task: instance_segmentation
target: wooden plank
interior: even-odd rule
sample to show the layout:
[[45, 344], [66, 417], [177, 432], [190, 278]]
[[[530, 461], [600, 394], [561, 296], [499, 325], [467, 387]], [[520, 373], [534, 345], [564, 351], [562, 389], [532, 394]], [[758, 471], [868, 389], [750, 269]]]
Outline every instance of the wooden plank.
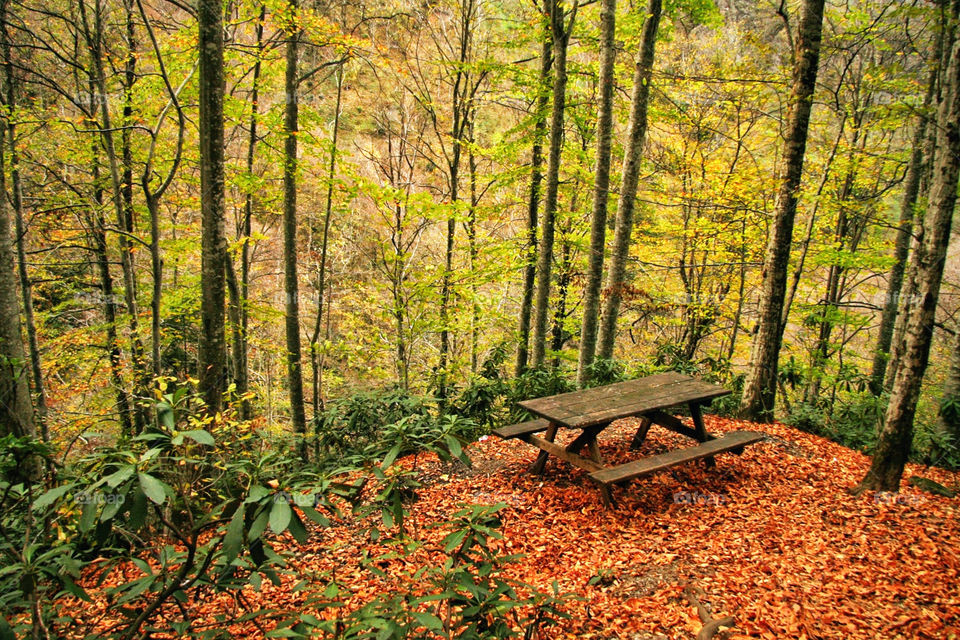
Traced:
[[[522, 440], [532, 443], [534, 439], [552, 445], [558, 429], [558, 424], [550, 422], [545, 435], [545, 440], [531, 434], [526, 434], [520, 437]], [[544, 447], [540, 447], [541, 451], [536, 460], [532, 465], [530, 470], [533, 474], [540, 475], [543, 473], [547, 460], [548, 454]]]
[[621, 404], [610, 405], [582, 415], [560, 420], [560, 422], [569, 428], [582, 428], [595, 424], [613, 421], [617, 419], [639, 415], [655, 409], [661, 409], [694, 401], [705, 402], [729, 394], [728, 390], [718, 388], [715, 392], [707, 394], [699, 391], [695, 392], [668, 393], [655, 399], [647, 398], [636, 400], [627, 399], [628, 401]]
[[541, 449], [541, 455], [552, 454], [578, 467], [591, 472], [596, 472], [604, 469], [601, 465], [579, 455], [567, 451], [562, 447], [552, 442], [534, 435], [526, 435], [521, 438], [527, 442]]
[[613, 467], [591, 473], [591, 478], [602, 485], [607, 485], [625, 481], [672, 467], [687, 462], [715, 455], [724, 452], [734, 450], [759, 441], [764, 438], [764, 434], [750, 431], [739, 431], [729, 433], [719, 438], [706, 442], [695, 447], [676, 450]]
[[587, 413], [592, 409], [598, 406], [603, 406], [611, 401], [622, 404], [634, 401], [643, 401], [644, 397], [653, 399], [675, 394], [687, 392], [701, 392], [708, 393], [718, 387], [694, 378], [677, 374], [672, 374], [668, 377], [654, 376], [652, 382], [649, 377], [631, 381], [635, 384], [626, 384], [613, 395], [606, 395], [601, 398], [590, 397], [584, 394], [578, 397], [574, 396], [566, 399], [562, 405], [572, 413]]
[[616, 399], [639, 390], [648, 389], [654, 389], [661, 385], [670, 384], [692, 379], [674, 372], [663, 374], [657, 374], [653, 376], [577, 391], [523, 401], [517, 404], [529, 411], [542, 415], [546, 412], [550, 415], [556, 415], [565, 414], [569, 416], [578, 415], [578, 407], [600, 404], [607, 404], [609, 400]]
[[704, 403], [730, 393], [724, 388], [676, 373], [668, 373], [591, 389], [525, 401], [518, 403], [527, 410], [552, 420], [567, 428], [580, 428], [608, 422], [619, 418], [638, 415], [647, 411], [695, 401]]
[[648, 417], [644, 415], [641, 419], [641, 423], [632, 440], [629, 448], [632, 450], [638, 450], [641, 446], [646, 437], [650, 427], [654, 421]]
[[549, 425], [549, 421], [545, 419], [537, 419], [529, 421], [497, 428], [492, 430], [492, 433], [503, 439], [510, 439], [519, 437], [524, 434], [535, 433], [546, 430]]
[[598, 433], [603, 430], [603, 426], [593, 426], [585, 429], [571, 442], [566, 446], [566, 450], [570, 452], [579, 454], [584, 446], [588, 446], [591, 442], [595, 443]]

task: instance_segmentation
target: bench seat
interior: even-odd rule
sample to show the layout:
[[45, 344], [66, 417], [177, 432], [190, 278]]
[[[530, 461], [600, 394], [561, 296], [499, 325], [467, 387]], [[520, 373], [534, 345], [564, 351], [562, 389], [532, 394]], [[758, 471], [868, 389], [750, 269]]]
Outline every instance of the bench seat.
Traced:
[[544, 419], [537, 419], [529, 421], [497, 428], [492, 430], [492, 433], [505, 440], [514, 438], [518, 438], [546, 430], [550, 423]]
[[710, 457], [716, 454], [731, 451], [740, 453], [745, 446], [762, 440], [766, 434], [750, 431], [735, 431], [718, 438], [710, 440], [694, 447], [675, 450], [597, 471], [590, 474], [591, 479], [603, 486], [620, 483], [694, 460]]

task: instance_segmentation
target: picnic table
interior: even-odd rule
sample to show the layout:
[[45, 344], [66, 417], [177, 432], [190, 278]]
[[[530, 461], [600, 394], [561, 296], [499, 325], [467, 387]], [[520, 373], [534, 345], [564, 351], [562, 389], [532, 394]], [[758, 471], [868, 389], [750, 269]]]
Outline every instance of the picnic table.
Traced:
[[[645, 475], [698, 459], [706, 459], [708, 465], [713, 465], [713, 455], [725, 452], [742, 453], [744, 447], [763, 439], [763, 434], [751, 431], [735, 431], [716, 438], [704, 428], [701, 407], [715, 399], [730, 394], [727, 389], [683, 374], [669, 372], [628, 381], [567, 393], [523, 401], [518, 405], [541, 418], [496, 429], [492, 432], [504, 439], [517, 438], [538, 448], [540, 452], [531, 469], [532, 473], [543, 474], [548, 457], [552, 455], [586, 471], [599, 487], [603, 503], [608, 507], [614, 504], [611, 487]], [[613, 421], [628, 417], [641, 417], [640, 423], [630, 445], [630, 449], [639, 449], [651, 425], [655, 424], [695, 440], [697, 445], [643, 458], [615, 466], [605, 466], [596, 439]], [[693, 424], [692, 429], [665, 408], [684, 405], [688, 408]], [[554, 443], [560, 429], [580, 430], [579, 434], [565, 447]], [[585, 448], [589, 457], [580, 455]]]

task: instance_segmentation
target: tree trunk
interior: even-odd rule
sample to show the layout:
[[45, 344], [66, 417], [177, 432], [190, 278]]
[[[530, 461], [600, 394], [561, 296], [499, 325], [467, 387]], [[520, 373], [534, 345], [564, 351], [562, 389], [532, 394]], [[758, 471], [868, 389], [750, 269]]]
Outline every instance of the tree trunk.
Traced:
[[[27, 269], [26, 250], [26, 232], [23, 211], [22, 186], [19, 168], [19, 156], [16, 144], [15, 126], [12, 121], [7, 121], [7, 140], [0, 142], [9, 144], [10, 159], [11, 197], [10, 201], [13, 207], [15, 227], [18, 276], [21, 290], [31, 366], [33, 387], [36, 398], [37, 422], [39, 423], [42, 439], [48, 442], [49, 436], [46, 420], [46, 397], [39, 350], [33, 304], [32, 285]], [[12, 114], [16, 111], [16, 83], [6, 17], [6, 0], [3, 0], [4, 4], [0, 11], [0, 35], [2, 42], [6, 80], [5, 103], [7, 113]]]
[[325, 304], [328, 320], [330, 313], [330, 301], [324, 297], [327, 284], [327, 263], [329, 232], [332, 215], [332, 201], [337, 157], [344, 74], [344, 67], [341, 63], [337, 79], [337, 93], [331, 142], [331, 148], [327, 175], [326, 208], [322, 230], [317, 287], [317, 308], [314, 329], [310, 342], [312, 374], [313, 409], [315, 421], [319, 415], [323, 406], [321, 383], [322, 379], [319, 352], [319, 341]]
[[649, 0], [638, 57], [635, 68], [628, 137], [623, 164], [620, 194], [618, 201], [612, 254], [606, 285], [606, 295], [598, 338], [598, 356], [607, 360], [613, 357], [616, 335], [617, 321], [624, 288], [627, 282], [626, 270], [633, 228], [636, 196], [647, 124], [648, 106], [657, 32], [662, 10], [662, 0]]
[[[297, 0], [289, 0], [290, 15], [289, 34], [286, 46], [286, 63], [285, 86], [286, 95], [285, 118], [285, 132], [283, 224], [285, 310], [285, 321], [287, 365], [292, 425], [294, 432], [302, 436], [306, 433], [302, 373], [302, 358], [299, 316], [299, 294], [297, 266], [297, 177], [298, 161], [297, 157], [298, 113], [298, 47], [301, 30], [299, 20]], [[301, 455], [306, 456], [306, 440], [300, 442]]]
[[917, 287], [916, 298], [906, 331], [904, 350], [891, 387], [891, 396], [871, 466], [856, 490], [897, 491], [913, 439], [913, 420], [924, 374], [928, 362], [937, 305], [950, 236], [960, 170], [960, 40], [950, 45], [950, 61], [942, 83], [942, 97], [938, 110], [936, 146], [933, 153], [933, 173], [929, 201], [930, 214], [926, 226], [926, 235], [922, 251], [915, 258], [917, 266]]
[[[0, 434], [11, 434], [18, 437], [35, 436], [33, 409], [30, 394], [28, 367], [21, 338], [19, 309], [15, 263], [15, 253], [7, 204], [5, 172], [0, 170]], [[4, 166], [3, 162], [7, 120], [4, 116], [0, 121], [0, 167]]]
[[479, 199], [477, 187], [478, 168], [473, 146], [476, 142], [474, 128], [476, 111], [472, 107], [468, 113], [469, 123], [467, 128], [470, 145], [468, 153], [468, 162], [470, 203], [467, 224], [469, 263], [471, 278], [471, 313], [470, 336], [471, 374], [476, 374], [478, 368], [479, 352], [479, 330], [481, 311], [476, 271], [478, 265], [479, 251], [477, 243], [477, 210]]
[[211, 414], [220, 409], [227, 378], [224, 321], [226, 243], [224, 229], [224, 128], [223, 105], [224, 82], [222, 3], [218, 0], [198, 0], [197, 8], [199, 32], [199, 129], [201, 174], [202, 252], [201, 277], [202, 298], [201, 303], [201, 318], [202, 328], [198, 350], [199, 366], [199, 390]]
[[[913, 147], [905, 178], [904, 191], [897, 228], [894, 250], [894, 263], [891, 267], [888, 277], [888, 289], [884, 299], [876, 347], [873, 359], [869, 385], [872, 393], [876, 395], [880, 394], [884, 387], [885, 377], [898, 311], [913, 229], [913, 224], [920, 188], [921, 178], [925, 172], [924, 145], [927, 139], [930, 117], [930, 108], [936, 88], [939, 65], [934, 65], [929, 74], [927, 88], [913, 140]], [[942, 37], [937, 49], [943, 49]]]
[[564, 134], [564, 117], [567, 77], [566, 65], [568, 44], [578, 8], [578, 0], [574, 0], [570, 13], [569, 26], [566, 22], [563, 7], [558, 0], [550, 0], [550, 17], [553, 43], [554, 73], [553, 100], [550, 127], [550, 145], [542, 221], [540, 225], [541, 233], [537, 263], [537, 284], [534, 313], [532, 366], [536, 368], [544, 366], [545, 362], [554, 238], [554, 220], [558, 201], [559, 173]]
[[[253, 194], [249, 188], [245, 196], [243, 215], [240, 225], [239, 233], [242, 243], [240, 255], [240, 277], [235, 287], [231, 286], [231, 292], [235, 291], [236, 300], [231, 300], [231, 304], [235, 309], [235, 316], [230, 320], [234, 324], [232, 338], [232, 348], [234, 364], [234, 381], [237, 394], [242, 397], [248, 393], [249, 385], [248, 341], [247, 337], [249, 316], [248, 308], [250, 276], [250, 247], [252, 231], [253, 205]], [[264, 45], [263, 39], [266, 10], [265, 5], [261, 5], [256, 27], [256, 59], [254, 63], [250, 99], [251, 107], [245, 169], [248, 176], [253, 176], [258, 132], [260, 80]], [[240, 405], [240, 419], [252, 419], [250, 400], [243, 398]]]
[[583, 312], [578, 363], [578, 385], [583, 388], [589, 381], [589, 371], [595, 355], [605, 246], [607, 211], [609, 195], [613, 110], [614, 68], [616, 53], [614, 37], [615, 27], [616, 0], [603, 0], [601, 8], [601, 34], [600, 39], [601, 55], [599, 81], [600, 103], [598, 111], [597, 138], [597, 154], [591, 226], [588, 274], [584, 293]]
[[762, 289], [757, 333], [755, 337], [740, 410], [743, 417], [752, 420], [768, 422], [772, 420], [776, 396], [778, 360], [782, 339], [781, 313], [784, 302], [793, 228], [803, 167], [807, 136], [819, 61], [824, 0], [805, 0], [799, 28], [796, 62], [786, 135], [782, 172], [773, 226], [770, 231], [762, 276]]
[[534, 123], [533, 142], [531, 154], [531, 177], [527, 208], [526, 243], [523, 290], [520, 315], [517, 358], [515, 370], [515, 375], [520, 375], [526, 371], [529, 355], [529, 338], [534, 295], [537, 264], [537, 234], [540, 191], [543, 177], [542, 168], [543, 160], [542, 156], [543, 144], [546, 133], [546, 109], [549, 98], [547, 87], [552, 66], [552, 31], [548, 21], [541, 49], [540, 64], [540, 72], [537, 87], [537, 95], [534, 105]]
[[[124, 158], [118, 159], [113, 133], [114, 127], [109, 105], [103, 47], [105, 40], [102, 6], [100, 0], [95, 0], [93, 4], [93, 28], [91, 29], [84, 2], [77, 2], [93, 72], [94, 91], [91, 95], [94, 102], [93, 107], [99, 109], [100, 125], [99, 135], [108, 160], [117, 228], [119, 232], [120, 260], [124, 286], [123, 291], [124, 300], [127, 311], [131, 345], [131, 363], [133, 371], [134, 395], [146, 398], [144, 349], [139, 330], [139, 318], [132, 237], [133, 231], [132, 192], [127, 193], [121, 167]], [[133, 428], [135, 433], [140, 433], [146, 423], [146, 409], [140, 402], [134, 401], [132, 408], [134, 421]], [[131, 162], [133, 158], [125, 158]]]

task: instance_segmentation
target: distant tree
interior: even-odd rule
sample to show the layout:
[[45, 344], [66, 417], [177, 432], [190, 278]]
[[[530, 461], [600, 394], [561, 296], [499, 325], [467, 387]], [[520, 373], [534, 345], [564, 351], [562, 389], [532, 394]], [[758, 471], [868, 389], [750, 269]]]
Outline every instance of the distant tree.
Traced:
[[609, 360], [613, 357], [618, 316], [626, 280], [626, 269], [634, 222], [634, 215], [644, 142], [647, 128], [648, 106], [657, 33], [662, 11], [662, 0], [649, 0], [639, 51], [635, 66], [628, 136], [624, 155], [620, 193], [618, 201], [612, 253], [606, 284], [606, 296], [598, 340], [598, 356]]
[[17, 109], [17, 77], [14, 67], [7, 21], [7, 0], [0, 0], [0, 35], [3, 58], [5, 91], [2, 97], [4, 109], [10, 119], [7, 122], [7, 139], [0, 144], [9, 144], [10, 183], [11, 191], [10, 200], [13, 210], [18, 272], [31, 365], [33, 388], [36, 400], [37, 418], [44, 441], [49, 438], [45, 417], [47, 405], [35, 319], [33, 299], [33, 287], [27, 268], [26, 243], [26, 231], [24, 221], [22, 182], [13, 116]]
[[[903, 350], [891, 387], [891, 395], [870, 468], [856, 490], [898, 491], [905, 463], [909, 455], [913, 438], [913, 423], [924, 374], [928, 363], [937, 306], [950, 237], [960, 173], [960, 40], [954, 40], [948, 48], [950, 55], [942, 81], [941, 101], [938, 108], [936, 146], [933, 152], [933, 179], [930, 186], [929, 211], [924, 227], [924, 242], [915, 258], [917, 269], [915, 298], [906, 328]], [[955, 10], [951, 19], [958, 17]]]
[[526, 371], [529, 357], [529, 346], [533, 303], [536, 287], [538, 232], [538, 220], [543, 172], [543, 146], [546, 134], [546, 112], [550, 97], [549, 82], [553, 60], [552, 31], [550, 20], [546, 18], [543, 22], [545, 26], [542, 38], [539, 71], [533, 108], [534, 122], [533, 138], [530, 165], [530, 184], [527, 201], [526, 242], [521, 309], [520, 313], [517, 357], [515, 369], [516, 376]]
[[578, 385], [583, 386], [588, 382], [590, 366], [595, 357], [605, 246], [607, 213], [609, 194], [613, 113], [614, 68], [616, 53], [614, 37], [615, 29], [616, 0], [603, 0], [601, 7], [601, 53], [599, 81], [600, 103], [598, 109], [597, 136], [597, 151], [587, 279], [584, 295], [578, 366]]
[[772, 420], [776, 395], [779, 354], [782, 342], [783, 326], [781, 317], [786, 291], [787, 273], [793, 230], [808, 134], [808, 130], [819, 63], [824, 0], [804, 0], [798, 35], [790, 108], [785, 135], [783, 166], [779, 179], [780, 186], [772, 226], [769, 233], [763, 272], [759, 318], [740, 409], [742, 416], [748, 419], [767, 422]]
[[[11, 434], [17, 436], [35, 436], [35, 429], [29, 383], [29, 369], [21, 337], [17, 278], [15, 268], [16, 255], [13, 242], [11, 221], [8, 213], [5, 171], [0, 169], [0, 434]], [[5, 114], [0, 119], [0, 142], [6, 138], [7, 119]], [[0, 143], [0, 166], [5, 168], [4, 159], [5, 153], [4, 144]], [[6, 10], [6, 1], [2, 7]]]
[[224, 226], [224, 128], [223, 104], [224, 88], [223, 25], [223, 4], [218, 0], [198, 0], [197, 7], [199, 34], [199, 122], [202, 234], [201, 285], [201, 331], [198, 354], [199, 366], [199, 389], [210, 413], [220, 410], [227, 379], [224, 308], [225, 294], [226, 244]]
[[[297, 259], [297, 191], [299, 108], [298, 102], [299, 44], [301, 31], [297, 0], [288, 0], [289, 19], [286, 47], [284, 140], [283, 185], [283, 245], [285, 312], [286, 358], [292, 426], [295, 433], [303, 435], [306, 431], [306, 424], [303, 387]], [[306, 455], [305, 440], [301, 445], [302, 455]]]

